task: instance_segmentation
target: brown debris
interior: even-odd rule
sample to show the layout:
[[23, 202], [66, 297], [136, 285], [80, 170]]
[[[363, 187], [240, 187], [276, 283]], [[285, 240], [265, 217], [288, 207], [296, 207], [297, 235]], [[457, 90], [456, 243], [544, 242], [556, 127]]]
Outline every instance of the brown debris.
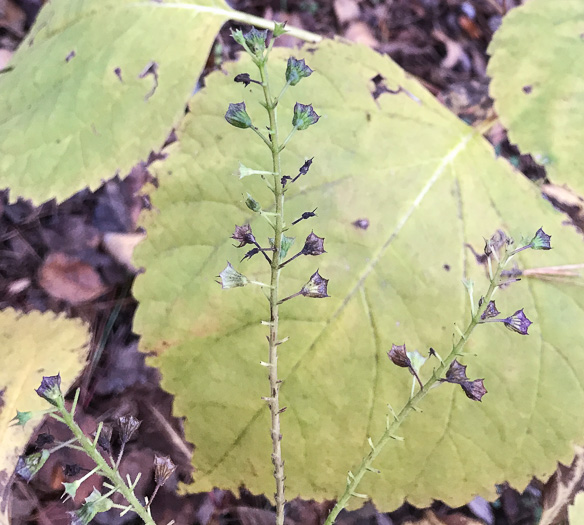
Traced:
[[68, 255], [62, 252], [53, 252], [45, 260], [39, 271], [38, 277], [40, 286], [54, 298], [65, 300], [74, 306], [97, 298], [104, 294], [108, 289], [104, 284], [98, 272], [89, 264], [76, 257]]

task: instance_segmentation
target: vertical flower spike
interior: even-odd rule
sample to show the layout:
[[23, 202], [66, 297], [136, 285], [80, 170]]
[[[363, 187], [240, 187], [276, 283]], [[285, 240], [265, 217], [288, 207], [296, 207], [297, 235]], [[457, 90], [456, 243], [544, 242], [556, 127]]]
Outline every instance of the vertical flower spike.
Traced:
[[502, 320], [506, 327], [513, 331], [518, 333], [522, 335], [528, 335], [528, 328], [532, 323], [525, 315], [523, 309], [520, 309], [510, 316]]
[[228, 261], [226, 268], [221, 272], [219, 276], [221, 280], [221, 284], [223, 289], [227, 289], [246, 286], [250, 281], [242, 274], [236, 271]]
[[305, 59], [298, 60], [294, 57], [290, 57], [287, 63], [286, 76], [286, 80], [292, 87], [298, 84], [302, 78], [306, 78], [312, 74], [313, 70], [305, 64]]
[[324, 238], [321, 238], [314, 234], [312, 231], [306, 239], [304, 246], [301, 252], [304, 255], [308, 255], [317, 256], [327, 252], [324, 249]]
[[490, 319], [488, 318], [493, 318], [499, 315], [501, 313], [497, 310], [494, 299], [493, 301], [492, 299], [488, 304], [484, 311], [481, 315], [481, 320]]
[[225, 115], [225, 118], [228, 123], [238, 128], [244, 129], [252, 127], [252, 123], [251, 119], [247, 113], [245, 103], [241, 102], [242, 103], [230, 103], [227, 111]]
[[472, 381], [468, 381], [461, 383], [462, 389], [469, 399], [477, 401], [481, 401], [483, 396], [487, 393], [487, 391], [484, 386], [483, 379], [479, 379]]
[[61, 382], [60, 373], [55, 376], [44, 376], [42, 379], [41, 385], [35, 390], [38, 395], [54, 406], [61, 406], [64, 402], [60, 387]]
[[244, 224], [246, 225], [238, 226], [236, 224], [234, 234], [230, 237], [240, 243], [237, 247], [240, 248], [248, 244], [256, 244], [256, 240], [254, 235], [249, 224]]
[[327, 287], [329, 280], [322, 278], [317, 270], [311, 277], [309, 281], [304, 285], [299, 293], [305, 297], [318, 298], [322, 298], [329, 297], [327, 291]]
[[303, 130], [307, 129], [311, 125], [317, 123], [320, 117], [314, 110], [311, 104], [307, 105], [302, 104], [297, 102], [294, 107], [294, 112], [293, 117], [292, 124], [295, 128], [299, 130]]
[[537, 230], [535, 235], [528, 245], [535, 250], [550, 250], [551, 246], [550, 242], [551, 236], [545, 233], [542, 228]]

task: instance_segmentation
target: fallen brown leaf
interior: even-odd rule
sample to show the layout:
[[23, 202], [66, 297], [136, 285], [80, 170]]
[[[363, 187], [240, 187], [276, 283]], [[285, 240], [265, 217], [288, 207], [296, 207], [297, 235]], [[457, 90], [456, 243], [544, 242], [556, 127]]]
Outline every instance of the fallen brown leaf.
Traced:
[[55, 298], [67, 301], [74, 305], [89, 301], [103, 295], [107, 290], [98, 272], [90, 265], [75, 257], [62, 252], [55, 252], [48, 255], [40, 269], [38, 275], [39, 284], [48, 294]]
[[145, 233], [122, 233], [108, 232], [103, 237], [103, 245], [107, 252], [118, 262], [134, 273], [138, 273], [132, 262], [132, 256], [135, 248], [145, 237]]

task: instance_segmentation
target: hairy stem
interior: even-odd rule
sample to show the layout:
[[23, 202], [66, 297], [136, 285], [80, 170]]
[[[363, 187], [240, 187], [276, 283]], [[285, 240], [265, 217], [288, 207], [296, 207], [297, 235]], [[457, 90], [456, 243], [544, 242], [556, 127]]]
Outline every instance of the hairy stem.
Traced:
[[156, 525], [153, 519], [132, 491], [125, 483], [117, 470], [113, 469], [96, 449], [92, 440], [88, 438], [74, 420], [73, 415], [63, 406], [59, 406], [59, 414], [63, 421], [69, 428], [85, 452], [95, 463], [101, 473], [108, 478], [115, 490], [124, 496], [128, 503], [132, 506], [132, 510], [137, 513], [146, 525]]
[[282, 457], [281, 442], [279, 394], [281, 382], [278, 378], [278, 335], [279, 313], [278, 299], [280, 268], [280, 256], [282, 237], [284, 225], [284, 194], [281, 182], [280, 151], [276, 107], [277, 102], [272, 98], [265, 61], [258, 64], [260, 73], [266, 108], [269, 116], [270, 138], [270, 148], [272, 156], [275, 207], [274, 242], [274, 251], [271, 261], [271, 286], [269, 298], [270, 308], [269, 357], [269, 371], [270, 395], [267, 402], [271, 413], [272, 462], [274, 466], [274, 476], [276, 484], [275, 500], [276, 504], [276, 525], [284, 525], [284, 507], [285, 503], [284, 484], [284, 462]]
[[393, 414], [393, 421], [388, 421], [386, 429], [376, 442], [370, 442], [371, 449], [368, 454], [364, 457], [355, 473], [348, 474], [346, 489], [327, 518], [324, 525], [332, 525], [340, 513], [347, 505], [352, 496], [363, 497], [355, 491], [359, 484], [368, 471], [376, 472], [372, 465], [374, 461], [388, 442], [395, 439], [402, 440], [395, 433], [411, 412], [418, 409], [418, 405], [426, 396], [432, 387], [443, 378], [454, 360], [461, 355], [465, 345], [475, 328], [481, 321], [480, 317], [489, 303], [498, 287], [498, 283], [503, 269], [512, 256], [506, 255], [499, 264], [493, 276], [481, 307], [476, 312], [472, 317], [466, 329], [462, 334], [450, 353], [434, 371], [431, 377], [421, 388], [403, 407], [398, 414]]

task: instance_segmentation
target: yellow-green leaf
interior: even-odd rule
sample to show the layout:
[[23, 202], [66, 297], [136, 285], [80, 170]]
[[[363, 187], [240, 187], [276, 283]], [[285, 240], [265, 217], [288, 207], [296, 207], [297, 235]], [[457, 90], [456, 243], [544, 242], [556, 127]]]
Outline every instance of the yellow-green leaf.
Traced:
[[[296, 247], [312, 231], [325, 239], [326, 255], [300, 258], [282, 270], [282, 296], [297, 292], [315, 270], [330, 281], [327, 299], [296, 298], [282, 305], [280, 335], [291, 339], [280, 347], [279, 367], [283, 382], [283, 447], [288, 497], [333, 498], [343, 491], [347, 470], [354, 469], [369, 448], [367, 441], [384, 430], [388, 403], [400, 408], [410, 394], [411, 374], [390, 364], [386, 354], [394, 342], [426, 355], [430, 345], [443, 355], [449, 352], [455, 332], [453, 322], [461, 326], [470, 318], [463, 278], [475, 280], [476, 295], [487, 286], [486, 274], [466, 245], [482, 251], [483, 239], [500, 227], [515, 237], [532, 236], [541, 225], [552, 237], [553, 251], [521, 253], [517, 261], [522, 269], [584, 262], [582, 238], [562, 224], [563, 216], [542, 199], [536, 187], [499, 158], [477, 132], [457, 119], [394, 63], [364, 47], [330, 41], [294, 56], [304, 58], [315, 73], [287, 92], [278, 107], [282, 137], [290, 130], [294, 102], [312, 103], [321, 121], [296, 135], [283, 152], [284, 173], [295, 175], [306, 158], [315, 157], [309, 173], [290, 186], [286, 204], [287, 223], [318, 206], [317, 217], [299, 223], [285, 234], [297, 238]], [[260, 396], [270, 395], [266, 371], [259, 363], [267, 360], [266, 328], [259, 323], [269, 315], [263, 291], [249, 287], [224, 290], [214, 281], [228, 260], [250, 279], [266, 282], [269, 272], [261, 257], [239, 263], [243, 255], [230, 240], [234, 225], [249, 222], [262, 246], [271, 234], [268, 224], [243, 203], [248, 191], [269, 210], [272, 195], [258, 176], [238, 179], [239, 162], [253, 169], [271, 169], [269, 150], [251, 131], [229, 127], [223, 117], [229, 103], [244, 100], [254, 124], [264, 130], [266, 118], [257, 88], [245, 89], [230, 81], [236, 73], [253, 71], [248, 60], [229, 66], [229, 75], [210, 75], [205, 89], [193, 98], [190, 115], [178, 131], [179, 141], [155, 168], [162, 186], [152, 194], [154, 209], [143, 218], [149, 237], [137, 250], [136, 263], [148, 270], [136, 280], [135, 293], [140, 303], [135, 323], [145, 350], [155, 353], [148, 362], [161, 368], [164, 388], [175, 395], [174, 414], [185, 417], [186, 437], [196, 444], [193, 461], [197, 469], [192, 490], [207, 490], [215, 486], [236, 489], [242, 482], [254, 492], [273, 494], [269, 413]], [[584, 436], [584, 344], [580, 332], [584, 309], [583, 289], [567, 282], [530, 277], [497, 293], [497, 307], [507, 316], [522, 307], [534, 323], [527, 338], [495, 325], [479, 326], [463, 360], [470, 378], [484, 378], [488, 393], [481, 403], [471, 402], [456, 385], [441, 385], [424, 402], [422, 414], [413, 414], [400, 431], [405, 441], [391, 443], [375, 463], [381, 475], [368, 474], [359, 491], [369, 495], [381, 509], [393, 509], [405, 500], [424, 506], [434, 497], [455, 506], [468, 501], [473, 494], [495, 497], [494, 483], [507, 481], [519, 489], [534, 477], [552, 473], [557, 461], [571, 458], [571, 442]], [[277, 93], [284, 80], [286, 51], [278, 51], [270, 63], [270, 77]], [[391, 91], [374, 100], [372, 78], [382, 74]], [[360, 218], [370, 221], [366, 231], [351, 224]], [[431, 372], [431, 359], [421, 373], [426, 379]]]
[[545, 165], [549, 177], [556, 183], [567, 183], [580, 194], [584, 194], [584, 155], [582, 147], [582, 130], [584, 126], [584, 29], [582, 23], [584, 15], [584, 3], [580, 0], [563, 0], [559, 3], [546, 0], [530, 0], [505, 16], [489, 47], [490, 58], [488, 73], [492, 79], [490, 88], [497, 112], [502, 122], [508, 130], [511, 142], [516, 143], [523, 153], [531, 153], [537, 161]]
[[232, 11], [222, 0], [185, 0], [181, 3], [127, 0], [54, 0], [46, 4], [32, 30], [13, 58], [10, 71], [1, 74], [0, 117], [0, 187], [10, 187], [13, 198], [22, 194], [37, 203], [52, 198], [62, 199], [87, 186], [93, 189], [116, 173], [125, 174], [138, 160], [146, 160], [151, 150], [159, 150], [172, 127], [183, 117], [185, 103], [195, 86], [215, 36]]
[[51, 376], [60, 373], [62, 378], [61, 389], [65, 393], [78, 377], [83, 368], [87, 354], [88, 331], [82, 322], [47, 313], [31, 312], [25, 315], [9, 309], [0, 312], [0, 499], [0, 516], [7, 511], [7, 488], [18, 458], [41, 418], [38, 414], [23, 427], [11, 424], [11, 420], [16, 416], [17, 412], [38, 411], [47, 409], [51, 406], [36, 394], [35, 389], [39, 387], [43, 376]]

